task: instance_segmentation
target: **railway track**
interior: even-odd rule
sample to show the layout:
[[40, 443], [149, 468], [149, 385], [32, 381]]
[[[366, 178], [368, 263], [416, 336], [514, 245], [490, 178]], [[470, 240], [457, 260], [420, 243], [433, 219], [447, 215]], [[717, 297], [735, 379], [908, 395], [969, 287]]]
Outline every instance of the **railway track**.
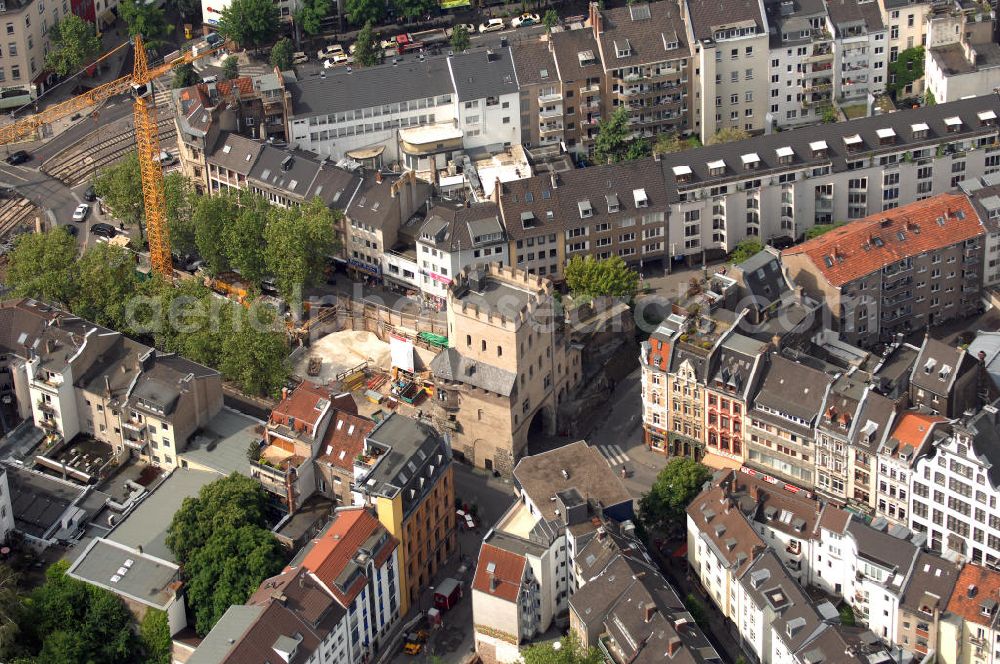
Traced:
[[[90, 134], [78, 143], [67, 148], [44, 162], [41, 167], [42, 171], [72, 187], [87, 181], [103, 168], [125, 158], [128, 154], [136, 149], [134, 130], [123, 122], [122, 131], [101, 141], [101, 135], [105, 131], [99, 129]], [[161, 145], [172, 146], [175, 142], [176, 130], [172, 116], [158, 118], [158, 132]]]
[[17, 196], [16, 197], [0, 199], [0, 254], [5, 254], [11, 245], [14, 232], [23, 229], [32, 230], [34, 223], [34, 218], [41, 212], [32, 202], [25, 198]]

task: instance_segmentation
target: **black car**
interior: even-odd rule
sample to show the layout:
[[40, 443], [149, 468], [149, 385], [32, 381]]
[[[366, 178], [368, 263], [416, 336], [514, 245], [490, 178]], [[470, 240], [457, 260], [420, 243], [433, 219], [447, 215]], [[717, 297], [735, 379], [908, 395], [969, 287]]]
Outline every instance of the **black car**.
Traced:
[[23, 150], [19, 150], [10, 154], [5, 161], [11, 165], [19, 165], [27, 162], [31, 160], [31, 155], [27, 152]]
[[91, 234], [108, 239], [114, 238], [117, 234], [116, 228], [106, 223], [99, 222], [92, 225], [90, 230]]
[[96, 201], [97, 197], [95, 189], [93, 185], [90, 185], [85, 191], [83, 195], [84, 200], [88, 202], [92, 202]]
[[74, 226], [67, 225], [60, 227], [65, 229], [70, 235], [74, 237], [78, 235], [78, 228]]

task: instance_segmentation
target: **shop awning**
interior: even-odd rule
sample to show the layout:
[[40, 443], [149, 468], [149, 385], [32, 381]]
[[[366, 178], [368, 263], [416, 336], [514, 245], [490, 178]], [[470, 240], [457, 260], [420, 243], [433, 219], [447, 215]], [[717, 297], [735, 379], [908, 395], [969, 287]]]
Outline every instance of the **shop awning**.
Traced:
[[346, 156], [352, 159], [359, 160], [371, 159], [376, 158], [382, 155], [385, 149], [385, 145], [376, 145], [378, 146], [360, 148], [355, 150], [347, 151]]
[[462, 7], [467, 7], [471, 6], [471, 0], [440, 0], [439, 4], [442, 10], [448, 10], [457, 8]]

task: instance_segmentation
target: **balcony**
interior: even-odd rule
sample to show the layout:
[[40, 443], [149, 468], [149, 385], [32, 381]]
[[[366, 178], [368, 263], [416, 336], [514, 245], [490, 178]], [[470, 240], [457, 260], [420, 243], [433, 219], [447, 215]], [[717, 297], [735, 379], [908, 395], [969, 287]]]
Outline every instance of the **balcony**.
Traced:
[[594, 100], [583, 103], [579, 106], [579, 112], [582, 114], [593, 111], [600, 110], [600, 104], [599, 100]]
[[128, 418], [126, 419], [122, 419], [122, 424], [125, 429], [130, 430], [141, 433], [145, 433], [145, 424], [140, 420], [132, 418]]
[[55, 420], [48, 418], [43, 419], [39, 420], [35, 423], [44, 430], [51, 432], [58, 432], [58, 424]]
[[51, 415], [55, 415], [57, 411], [53, 408], [52, 404], [40, 398], [37, 402], [37, 406], [39, 410], [43, 413]]
[[580, 88], [580, 92], [585, 95], [599, 93], [601, 89], [600, 85], [595, 83]]
[[540, 125], [539, 130], [540, 134], [545, 135], [556, 133], [561, 133], [564, 129], [564, 125], [561, 123], [552, 123]]
[[563, 110], [560, 108], [556, 108], [558, 109], [545, 110], [539, 111], [539, 117], [544, 119], [545, 118], [555, 118], [563, 116]]
[[562, 101], [562, 97], [561, 93], [555, 92], [550, 93], [540, 93], [538, 97], [538, 104], [544, 104], [553, 103]]

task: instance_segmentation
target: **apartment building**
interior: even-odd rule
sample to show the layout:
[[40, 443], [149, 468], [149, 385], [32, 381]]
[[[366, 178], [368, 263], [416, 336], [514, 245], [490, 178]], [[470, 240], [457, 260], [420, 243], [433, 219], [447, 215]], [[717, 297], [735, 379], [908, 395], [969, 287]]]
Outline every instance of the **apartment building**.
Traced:
[[828, 3], [828, 21], [834, 40], [834, 82], [840, 103], [857, 102], [867, 104], [869, 100], [885, 91], [888, 78], [888, 31], [883, 21], [879, 4], [873, 0], [847, 0], [843, 2]]
[[794, 360], [779, 354], [771, 355], [768, 369], [749, 413], [749, 438], [747, 459], [750, 464], [798, 487], [813, 489], [816, 469], [816, 450], [814, 442], [814, 429], [820, 418], [822, 406], [834, 379], [830, 374], [807, 363]]
[[815, 486], [818, 492], [828, 495], [834, 500], [846, 502], [848, 485], [846, 479], [850, 466], [850, 449], [854, 427], [867, 427], [868, 431], [864, 435], [874, 435], [878, 433], [877, 422], [859, 422], [861, 406], [870, 389], [871, 375], [863, 371], [856, 371], [836, 377], [820, 406], [820, 415], [815, 426], [815, 463], [816, 469]]
[[667, 242], [667, 201], [662, 192], [662, 176], [657, 162], [651, 159], [541, 175], [502, 184], [495, 193], [510, 243], [510, 263], [532, 274], [562, 281], [565, 264], [575, 256], [593, 255], [602, 259], [616, 254], [629, 264], [638, 267], [654, 262], [664, 264], [669, 258]]
[[943, 3], [928, 15], [929, 48], [925, 52], [925, 79], [927, 92], [938, 102], [948, 101], [993, 90], [1000, 84], [1000, 51], [995, 41], [995, 9], [988, 3]]
[[509, 474], [525, 452], [529, 431], [535, 426], [551, 434], [556, 431], [560, 405], [575, 389], [582, 376], [580, 349], [572, 347], [563, 329], [564, 321], [554, 311], [552, 281], [492, 262], [467, 269], [456, 275], [449, 289], [447, 306], [449, 347], [438, 354], [430, 364], [436, 390], [432, 413], [440, 428], [446, 431], [454, 454], [478, 467]]
[[983, 368], [967, 349], [951, 346], [926, 335], [912, 370], [910, 380], [910, 401], [916, 406], [923, 407], [932, 413], [955, 418], [977, 408], [985, 391]]
[[[564, 141], [565, 124], [563, 117], [563, 82], [556, 64], [553, 46], [552, 33], [541, 39], [521, 41], [511, 53], [519, 90], [520, 127], [521, 131], [520, 143], [528, 148], [550, 145], [558, 145]], [[573, 31], [588, 37], [589, 31]]]
[[1000, 572], [993, 568], [966, 563], [962, 568], [946, 608], [950, 619], [941, 623], [939, 659], [943, 664], [996, 664], [996, 645], [1000, 639], [1000, 613], [997, 609], [1000, 598]]
[[[927, 0], [910, 2], [909, 0], [880, 0], [879, 5], [883, 24], [888, 27], [888, 63], [896, 62], [901, 52], [926, 45], [934, 5], [946, 4]], [[925, 78], [921, 77], [899, 91], [899, 98], [917, 96], [923, 93]], [[887, 72], [887, 84], [893, 83], [892, 74]]]
[[376, 426], [375, 421], [357, 414], [355, 410], [350, 410], [350, 404], [344, 404], [338, 401], [338, 407], [331, 417], [320, 445], [319, 453], [314, 463], [318, 492], [342, 505], [349, 505], [353, 503], [352, 487], [354, 479], [354, 461], [364, 448], [364, 440]]
[[572, 593], [586, 581], [575, 578], [578, 560], [586, 562], [582, 553], [595, 540], [607, 537], [610, 529], [620, 527], [624, 533], [634, 536], [632, 499], [619, 476], [608, 464], [597, 448], [580, 441], [547, 452], [522, 458], [512, 473], [518, 499], [488, 532], [480, 551], [473, 586], [473, 618], [477, 654], [486, 662], [519, 662], [518, 645], [542, 634], [559, 618], [566, 615]]
[[891, 339], [897, 332], [907, 333], [925, 326], [969, 315], [978, 309], [983, 265], [984, 227], [969, 200], [963, 195], [943, 194], [933, 198], [886, 211], [846, 225], [783, 252], [782, 260], [792, 279], [814, 297], [824, 302], [833, 326], [848, 343], [866, 346]]
[[[400, 543], [372, 513], [361, 507], [340, 507], [334, 513], [332, 519], [319, 535], [300, 551], [284, 573], [305, 572], [335, 599], [346, 615], [343, 619], [342, 631], [347, 638], [343, 644], [343, 655], [334, 661], [354, 662], [367, 661], [379, 650], [380, 639], [390, 631], [401, 615], [401, 566]], [[338, 636], [338, 649], [342, 645]]]
[[0, 49], [0, 87], [23, 90], [30, 93], [32, 100], [55, 82], [56, 74], [45, 68], [45, 59], [50, 49], [49, 29], [71, 13], [79, 15], [90, 21], [94, 19], [93, 15], [87, 17], [85, 7], [70, 0], [46, 3], [42, 0], [14, 0], [3, 4], [0, 10], [0, 22], [5, 26], [5, 42]]
[[767, 97], [769, 69], [769, 28], [762, 3], [744, 0], [722, 4], [708, 0], [683, 0], [681, 20], [686, 24], [686, 31], [693, 48], [693, 69], [692, 80], [696, 107], [692, 130], [705, 142], [722, 128], [735, 128], [757, 133], [764, 129], [769, 106]]
[[1000, 285], [1000, 185], [1000, 178], [994, 173], [988, 172], [981, 177], [973, 178], [959, 183], [960, 190], [968, 195], [986, 229], [985, 237], [983, 287], [988, 287]]
[[875, 514], [890, 523], [905, 526], [909, 526], [910, 497], [910, 482], [918, 460], [929, 451], [935, 429], [946, 421], [942, 418], [915, 411], [902, 412], [894, 425], [889, 438], [878, 448], [875, 502]]
[[352, 197], [362, 184], [362, 173], [360, 169], [350, 170], [334, 166], [327, 161], [318, 159], [313, 155], [296, 150], [280, 149], [266, 142], [259, 147], [256, 157], [252, 162], [246, 180], [249, 190], [267, 199], [270, 204], [279, 207], [290, 207], [308, 203], [318, 198], [332, 209], [345, 210]]
[[1000, 164], [1000, 156], [992, 153], [996, 131], [995, 116], [1000, 107], [999, 97], [992, 95], [844, 123], [820, 125], [662, 156], [661, 163], [669, 210], [668, 244], [671, 255], [694, 260], [731, 251], [739, 241], [753, 236], [765, 242], [799, 238], [814, 224], [860, 218], [954, 189], [962, 179], [977, 177]]
[[427, 212], [424, 219], [415, 221], [419, 226], [411, 238], [403, 239], [405, 229], [401, 229], [399, 244], [384, 255], [385, 263], [383, 275], [388, 282], [403, 288], [419, 291], [426, 301], [440, 307], [446, 305], [448, 289], [454, 276], [467, 267], [477, 263], [492, 262], [502, 265], [509, 265], [507, 254], [508, 244], [504, 227], [498, 213], [498, 206], [491, 201], [464, 204], [443, 200], [435, 203]]
[[940, 636], [947, 627], [954, 624], [954, 614], [949, 613], [950, 600], [956, 592], [961, 592], [962, 586], [958, 585], [959, 577], [962, 567], [926, 551], [920, 551], [914, 563], [912, 572], [903, 591], [899, 604], [898, 631], [893, 641], [905, 651], [913, 654], [916, 661], [942, 655], [947, 646]]
[[910, 489], [911, 500], [909, 525], [916, 532], [926, 534], [929, 548], [945, 556], [974, 563], [995, 566], [1000, 558], [1000, 518], [997, 514], [997, 483], [992, 471], [997, 441], [1000, 437], [1000, 419], [996, 403], [985, 406], [973, 415], [954, 422], [948, 431], [938, 429], [933, 433], [932, 448], [916, 462]]
[[450, 447], [433, 428], [423, 422], [394, 413], [379, 423], [365, 438], [363, 451], [354, 461], [355, 480], [353, 493], [356, 505], [371, 507], [386, 530], [399, 541], [398, 558], [399, 615], [405, 615], [440, 569], [456, 550], [456, 540], [454, 507], [455, 491]]
[[[554, 61], [559, 82], [556, 86], [548, 85], [541, 90], [538, 101], [540, 111], [538, 116], [539, 134], [538, 145], [551, 145], [562, 141], [568, 151], [584, 156], [591, 153], [600, 120], [609, 115], [605, 68], [600, 44], [592, 29], [583, 28], [551, 33], [547, 38], [551, 56]], [[562, 100], [554, 98], [560, 84], [562, 93]], [[562, 122], [557, 122], [560, 106], [563, 113]]]
[[[768, 344], [734, 332], [725, 338], [711, 359], [705, 385], [707, 437], [705, 451], [707, 456], [716, 455], [741, 464], [746, 458], [747, 433], [746, 435], [748, 404], [766, 370]], [[716, 465], [710, 460], [705, 460], [707, 465]]]
[[[864, 399], [850, 443], [844, 475], [839, 480], [845, 483], [847, 504], [868, 513], [874, 508], [876, 497], [876, 485], [878, 477], [877, 457], [880, 447], [889, 435], [896, 420], [896, 402], [875, 391], [868, 391]], [[831, 486], [836, 487], [837, 478], [831, 475], [830, 480]]]
[[[454, 83], [458, 126], [462, 133], [462, 145], [467, 150], [480, 150], [492, 153], [502, 152], [521, 141], [520, 112], [520, 95], [510, 47], [483, 51], [470, 51], [453, 55], [448, 60], [451, 79]], [[416, 155], [408, 155], [407, 166], [417, 171]], [[401, 140], [404, 146], [411, 143], [401, 130]], [[438, 160], [437, 167], [441, 168], [447, 165]]]
[[612, 9], [601, 10], [595, 1], [589, 4], [589, 23], [598, 47], [605, 74], [603, 97], [606, 117], [623, 107], [629, 111], [629, 123], [633, 137], [652, 137], [664, 132], [687, 133], [696, 129], [691, 121], [692, 99], [692, 65], [691, 40], [685, 24], [685, 10], [683, 3], [667, 2], [639, 3]]
[[828, 25], [826, 4], [820, 2], [810, 1], [798, 3], [780, 0], [764, 4], [770, 29], [768, 114], [769, 126], [791, 127], [823, 121], [823, 116], [832, 106], [835, 79], [833, 38]]

